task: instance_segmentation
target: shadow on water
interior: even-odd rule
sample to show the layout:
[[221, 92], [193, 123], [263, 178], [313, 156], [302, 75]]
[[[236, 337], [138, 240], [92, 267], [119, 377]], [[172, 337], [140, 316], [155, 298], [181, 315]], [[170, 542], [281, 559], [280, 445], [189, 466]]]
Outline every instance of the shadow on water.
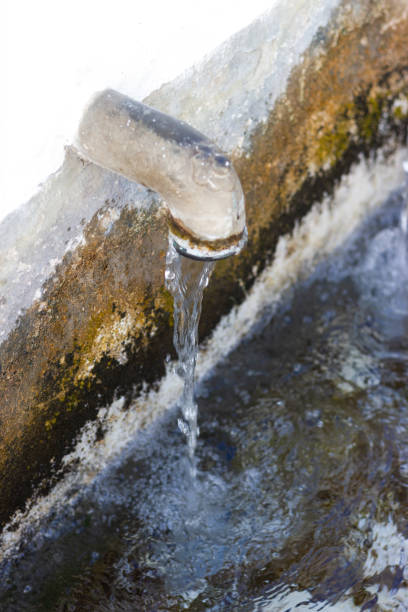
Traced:
[[184, 439], [178, 428], [174, 410], [139, 435], [130, 449], [73, 502], [44, 517], [42, 528], [26, 534], [15, 554], [1, 564], [0, 609], [10, 611], [241, 610], [339, 609], [346, 600], [362, 610], [404, 610], [408, 599], [406, 559], [408, 552], [408, 391], [408, 272], [399, 224], [402, 196], [396, 192], [381, 210], [365, 224], [340, 251], [292, 291], [273, 318], [266, 312], [250, 338], [241, 344], [198, 389], [200, 432], [197, 449], [198, 479], [191, 478]]

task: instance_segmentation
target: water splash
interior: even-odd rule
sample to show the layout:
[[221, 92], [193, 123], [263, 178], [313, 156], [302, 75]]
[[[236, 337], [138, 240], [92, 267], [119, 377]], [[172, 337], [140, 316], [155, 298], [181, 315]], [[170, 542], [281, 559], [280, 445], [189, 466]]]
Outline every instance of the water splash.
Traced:
[[209, 281], [215, 262], [201, 261], [188, 259], [177, 252], [170, 236], [166, 260], [165, 282], [174, 299], [174, 330], [173, 339], [178, 358], [177, 373], [184, 381], [183, 393], [181, 397], [180, 404], [182, 415], [178, 420], [179, 429], [186, 435], [191, 466], [191, 473], [194, 478], [196, 473], [195, 451], [199, 432], [197, 421], [197, 406], [194, 396], [194, 379], [198, 348], [198, 326], [200, 318], [203, 292]]

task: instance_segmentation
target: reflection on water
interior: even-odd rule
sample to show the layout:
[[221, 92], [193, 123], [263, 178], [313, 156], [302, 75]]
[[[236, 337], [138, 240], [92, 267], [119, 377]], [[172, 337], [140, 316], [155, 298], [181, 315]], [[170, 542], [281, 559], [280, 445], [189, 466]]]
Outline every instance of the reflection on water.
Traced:
[[0, 610], [125, 611], [228, 610], [407, 610], [408, 594], [408, 390], [408, 272], [403, 256], [400, 222], [402, 194], [395, 194], [380, 213], [373, 217], [345, 247], [292, 292], [273, 318], [266, 312], [248, 341], [242, 343], [199, 388], [200, 436], [197, 446], [197, 481], [191, 478], [184, 440], [173, 411], [140, 434], [132, 447], [74, 502], [44, 520], [43, 528], [27, 535], [17, 554], [1, 565]]

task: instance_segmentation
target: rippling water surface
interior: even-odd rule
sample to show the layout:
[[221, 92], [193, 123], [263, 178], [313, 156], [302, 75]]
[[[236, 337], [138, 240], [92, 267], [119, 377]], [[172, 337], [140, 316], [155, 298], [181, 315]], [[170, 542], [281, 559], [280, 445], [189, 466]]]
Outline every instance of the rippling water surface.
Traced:
[[26, 534], [17, 552], [1, 564], [0, 609], [6, 611], [60, 611], [297, 610], [408, 610], [408, 390], [408, 267], [400, 220], [402, 194], [397, 192], [330, 260], [318, 266], [313, 275], [292, 290], [273, 317], [266, 312], [249, 339], [242, 343], [198, 389], [200, 436], [197, 447], [197, 480], [191, 478], [184, 436], [179, 432], [175, 410], [142, 432], [127, 452], [72, 503], [44, 518], [42, 528]]

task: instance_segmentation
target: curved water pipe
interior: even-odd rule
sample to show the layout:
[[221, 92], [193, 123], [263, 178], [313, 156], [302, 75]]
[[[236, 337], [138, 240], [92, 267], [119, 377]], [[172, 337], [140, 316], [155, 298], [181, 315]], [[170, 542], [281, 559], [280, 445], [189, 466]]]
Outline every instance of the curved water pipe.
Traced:
[[99, 93], [92, 99], [81, 120], [75, 145], [81, 157], [122, 175], [159, 193], [167, 206], [169, 230], [176, 249], [182, 254], [193, 258], [207, 260], [220, 259], [238, 253], [246, 242], [246, 227], [243, 191], [238, 177], [229, 158], [205, 136], [186, 123], [143, 104], [113, 90], [108, 89]]

